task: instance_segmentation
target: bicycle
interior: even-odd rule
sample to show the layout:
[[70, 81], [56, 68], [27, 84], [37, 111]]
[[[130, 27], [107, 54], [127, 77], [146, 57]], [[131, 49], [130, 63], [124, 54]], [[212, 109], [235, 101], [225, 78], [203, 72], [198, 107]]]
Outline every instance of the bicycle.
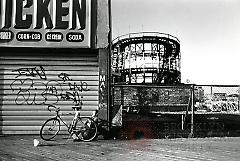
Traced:
[[61, 108], [50, 105], [49, 104], [48, 109], [51, 113], [52, 110], [49, 108], [54, 108], [56, 113], [55, 116], [45, 121], [40, 130], [40, 137], [44, 140], [49, 141], [53, 139], [59, 133], [61, 125], [60, 122], [62, 122], [67, 128], [69, 133], [73, 138], [75, 140], [88, 141], [92, 141], [97, 135], [97, 126], [95, 121], [93, 120], [96, 118], [97, 112], [91, 117], [84, 117], [80, 116], [80, 111], [78, 111], [82, 108], [77, 106], [72, 107], [75, 112], [75, 115], [70, 125], [67, 125], [67, 123], [63, 121], [59, 113]]

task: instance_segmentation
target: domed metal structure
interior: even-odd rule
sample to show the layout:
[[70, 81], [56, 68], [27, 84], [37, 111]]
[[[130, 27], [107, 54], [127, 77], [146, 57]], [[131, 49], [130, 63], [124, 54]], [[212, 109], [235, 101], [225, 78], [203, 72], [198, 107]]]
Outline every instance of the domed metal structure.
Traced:
[[121, 83], [134, 84], [138, 83], [149, 84], [176, 84], [181, 82], [180, 61], [180, 41], [175, 37], [171, 35], [163, 33], [149, 32], [143, 32], [139, 33], [133, 33], [121, 36], [113, 40], [112, 51], [112, 67], [113, 79], [114, 83]]

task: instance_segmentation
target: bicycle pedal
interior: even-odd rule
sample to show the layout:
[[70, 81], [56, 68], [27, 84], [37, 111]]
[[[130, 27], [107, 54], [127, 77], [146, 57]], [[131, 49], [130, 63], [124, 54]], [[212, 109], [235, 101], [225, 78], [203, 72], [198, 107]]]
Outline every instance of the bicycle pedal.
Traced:
[[70, 135], [73, 136], [71, 137], [75, 140], [79, 139], [79, 137], [74, 133]]

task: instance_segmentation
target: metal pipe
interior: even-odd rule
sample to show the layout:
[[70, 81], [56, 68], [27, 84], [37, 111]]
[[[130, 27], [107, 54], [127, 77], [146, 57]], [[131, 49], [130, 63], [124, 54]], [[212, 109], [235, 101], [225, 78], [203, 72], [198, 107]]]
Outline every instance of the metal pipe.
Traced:
[[191, 117], [191, 131], [190, 134], [192, 138], [194, 135], [194, 85], [192, 85], [191, 98], [191, 114], [192, 112]]

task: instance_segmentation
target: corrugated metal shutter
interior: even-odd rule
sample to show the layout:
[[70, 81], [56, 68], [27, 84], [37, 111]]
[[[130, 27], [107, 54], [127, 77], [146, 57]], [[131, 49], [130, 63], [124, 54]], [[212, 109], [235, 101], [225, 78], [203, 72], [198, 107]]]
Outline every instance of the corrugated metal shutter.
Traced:
[[[0, 55], [0, 99], [1, 97], [0, 106], [0, 133], [5, 134], [38, 134], [41, 126], [45, 120], [51, 117], [54, 113], [49, 112], [46, 107], [49, 105], [54, 105], [61, 108], [62, 113], [66, 114], [73, 111], [72, 106], [82, 103], [82, 115], [91, 115], [93, 111], [98, 110], [98, 96], [99, 76], [97, 55], [93, 54], [84, 54], [80, 53], [76, 54], [62, 54], [54, 53], [41, 55], [41, 54], [32, 53], [33, 56], [27, 55], [24, 56], [20, 54], [5, 54], [5, 56]], [[62, 118], [68, 121], [72, 119], [72, 115], [67, 115]]]

